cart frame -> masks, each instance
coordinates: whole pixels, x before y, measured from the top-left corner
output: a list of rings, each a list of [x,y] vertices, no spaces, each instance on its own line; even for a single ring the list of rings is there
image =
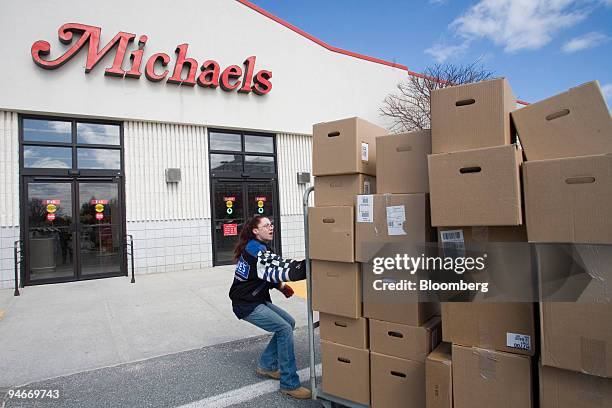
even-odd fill
[[[303,209],[304,225],[305,247],[306,274],[307,290],[307,307],[309,351],[310,377],[310,387],[312,394],[312,399],[318,401],[326,408],[331,408],[339,406],[344,406],[350,408],[368,408],[369,406],[360,404],[327,394],[317,387],[316,378],[315,338],[314,333],[315,328],[319,327],[319,322],[314,322],[312,306],[312,281],[308,238],[309,236],[308,216],[309,202],[309,196],[314,191],[314,187],[310,186],[305,191],[303,197]]]

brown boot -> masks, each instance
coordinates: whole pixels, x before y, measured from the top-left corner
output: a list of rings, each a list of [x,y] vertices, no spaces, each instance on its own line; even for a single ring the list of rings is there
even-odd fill
[[[307,399],[311,398],[311,392],[312,391],[307,388],[303,387],[299,387],[293,390],[287,390],[281,389],[281,393],[291,396],[298,399]]]
[[[278,370],[274,371],[270,371],[264,370],[258,367],[256,369],[256,373],[259,375],[268,377],[276,380],[280,380],[280,371]]]

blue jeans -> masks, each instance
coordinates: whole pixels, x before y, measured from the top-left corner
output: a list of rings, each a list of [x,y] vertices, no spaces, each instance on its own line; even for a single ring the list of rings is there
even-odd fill
[[[264,370],[271,371],[280,370],[280,389],[291,390],[300,387],[300,382],[297,370],[294,352],[293,334],[293,330],[295,326],[295,320],[285,311],[269,302],[257,306],[244,320],[266,331],[275,333],[260,358],[259,367]]]

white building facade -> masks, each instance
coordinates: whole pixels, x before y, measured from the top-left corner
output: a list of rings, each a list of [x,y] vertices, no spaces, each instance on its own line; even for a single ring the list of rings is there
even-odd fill
[[[151,273],[197,269],[231,262],[231,249],[242,222],[252,214],[270,215],[277,227],[276,249],[286,257],[304,256],[302,196],[307,184],[298,184],[297,172],[311,172],[311,124],[355,115],[385,126],[378,112],[383,100],[408,74],[406,67],[333,48],[280,20],[244,0],[187,0],[181,3],[49,1],[30,1],[5,3],[0,18],[0,45],[4,57],[0,68],[0,289],[14,286],[14,243],[20,240],[25,260],[18,275],[25,285],[125,275],[130,265],[123,246],[127,235],[133,236],[135,273]]]

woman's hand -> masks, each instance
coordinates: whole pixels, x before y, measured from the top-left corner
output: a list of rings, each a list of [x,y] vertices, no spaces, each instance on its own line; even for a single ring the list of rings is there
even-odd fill
[[[288,285],[284,283],[281,283],[280,287],[278,289],[286,298],[290,298],[294,294],[294,290]]]

